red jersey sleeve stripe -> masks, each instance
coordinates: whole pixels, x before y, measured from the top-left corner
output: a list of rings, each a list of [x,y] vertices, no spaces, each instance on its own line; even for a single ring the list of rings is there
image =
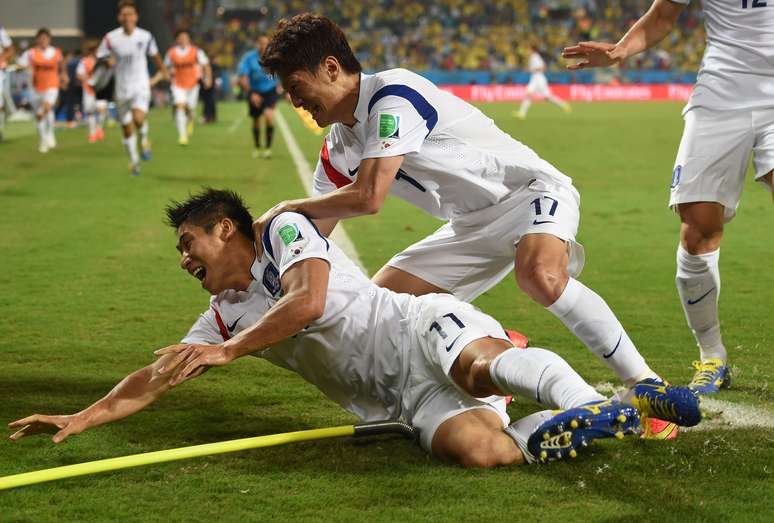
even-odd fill
[[[331,164],[327,144],[327,137],[323,143],[320,155],[321,162],[325,172],[330,181],[335,184],[338,189],[353,182],[351,180],[341,173]]]

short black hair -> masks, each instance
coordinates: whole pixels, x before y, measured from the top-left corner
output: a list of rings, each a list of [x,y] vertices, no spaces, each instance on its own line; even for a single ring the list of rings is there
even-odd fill
[[[174,34],[174,39],[178,39],[177,38],[179,35],[184,33],[189,35],[189,37],[191,36],[190,31],[186,28],[180,28],[176,30]]]
[[[205,186],[200,193],[190,196],[187,200],[180,202],[173,200],[165,209],[168,224],[176,230],[185,222],[202,227],[209,233],[217,222],[225,218],[231,219],[237,225],[237,230],[250,239],[254,239],[252,224],[253,219],[242,199],[236,192],[229,190],[220,190]]]
[[[44,34],[51,38],[51,33],[49,29],[44,27],[40,28],[39,28],[35,36],[36,39],[42,35]]]
[[[117,13],[120,14],[120,13],[124,8],[128,7],[133,8],[135,12],[139,14],[139,12],[134,0],[120,0],[117,5]]]
[[[351,74],[360,73],[363,69],[350,47],[343,30],[327,17],[308,13],[302,13],[291,18],[280,20],[277,29],[261,58],[261,65],[271,74],[284,78],[294,72],[301,70],[316,72],[322,62],[329,56],[335,57],[346,72]]]

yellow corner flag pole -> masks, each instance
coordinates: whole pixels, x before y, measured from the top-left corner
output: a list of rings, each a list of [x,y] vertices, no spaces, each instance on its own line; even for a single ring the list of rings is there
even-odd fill
[[[66,478],[171,461],[272,446],[304,441],[356,435],[356,427],[352,425],[292,432],[218,442],[138,454],[83,463],[0,477],[0,490],[13,488]]]
[[[318,136],[323,133],[323,129],[319,127],[314,119],[310,113],[301,107],[293,107],[295,111],[298,115],[305,127]]]

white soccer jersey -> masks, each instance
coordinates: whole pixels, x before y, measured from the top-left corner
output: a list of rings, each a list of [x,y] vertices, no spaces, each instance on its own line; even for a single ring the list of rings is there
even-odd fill
[[[402,351],[406,350],[408,333],[403,327],[408,320],[411,297],[377,287],[337,248],[320,235],[316,228],[305,216],[295,213],[282,213],[273,219],[265,230],[262,240],[264,252],[252,265],[251,270],[254,280],[246,291],[228,290],[211,298],[210,308],[200,316],[182,342],[216,344],[255,324],[282,296],[281,277],[294,264],[313,257],[325,260],[331,265],[324,315],[297,335],[261,352],[259,356],[277,365],[295,372],[317,387],[328,397],[364,420],[373,420],[395,418],[399,415],[402,368]]]
[[[404,155],[404,161],[391,188],[393,194],[439,218],[448,219],[496,204],[517,189],[538,178],[556,180],[569,184],[571,180],[529,148],[499,129],[493,121],[476,108],[418,75],[403,69],[394,69],[371,75],[361,74],[359,98],[355,113],[358,123],[351,127],[340,123],[333,124],[322,148],[314,179],[314,192],[319,195],[354,182],[362,159]]]
[[[702,0],[707,38],[707,44],[695,87],[685,111],[695,107],[705,107],[717,110],[762,108],[774,106],[774,0]],[[687,5],[691,0],[671,0],[674,2]]]
[[[529,57],[528,62],[528,70],[532,73],[542,73],[546,70],[546,65],[541,55],[537,52],[532,52]]]
[[[150,92],[147,56],[154,56],[159,53],[156,42],[151,33],[138,27],[129,35],[125,33],[123,28],[119,27],[106,34],[99,46],[97,53],[97,58],[102,58],[111,55],[116,58],[115,75],[115,95],[118,100],[130,98],[138,94]]]

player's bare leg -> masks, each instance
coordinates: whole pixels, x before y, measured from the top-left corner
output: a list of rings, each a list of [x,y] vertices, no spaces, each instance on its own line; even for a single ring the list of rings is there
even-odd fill
[[[652,417],[687,426],[697,425],[701,418],[697,399],[688,389],[668,386],[647,364],[606,302],[595,292],[567,274],[568,257],[567,244],[559,238],[549,234],[530,234],[523,237],[517,246],[515,258],[515,272],[518,285],[523,291],[553,314],[604,363],[613,371],[629,390],[621,396],[622,400],[636,406],[644,413]]]
[[[767,184],[771,193],[773,203],[774,201],[774,169],[762,177],[763,182]]]
[[[577,280],[569,277],[567,270],[569,257],[566,243],[558,237],[548,234],[531,234],[523,237],[517,246],[515,260],[515,273],[518,285],[525,293],[555,315],[628,386],[647,378],[658,377],[645,362],[613,312],[601,297]]]
[[[694,363],[697,372],[690,386],[702,394],[718,392],[720,387],[728,384],[727,353],[721,337],[718,310],[718,303],[720,290],[719,253],[724,227],[724,207],[716,202],[694,202],[677,205],[681,221],[680,242],[677,252],[677,262],[676,285],[687,322],[697,341],[700,351],[700,361]]]
[[[525,460],[524,455],[515,442],[503,429],[503,422],[496,413],[487,409],[481,408],[463,412],[443,422],[435,432],[432,443],[432,453],[441,459],[455,462],[465,467],[473,467],[486,468],[504,465],[523,464]]]
[[[386,265],[381,268],[372,278],[373,282],[380,287],[386,288],[398,293],[405,293],[417,296],[433,293],[442,293],[451,294],[447,290],[440,288],[420,278],[400,269]]]
[[[558,355],[540,348],[516,349],[507,341],[491,338],[480,338],[467,345],[452,366],[450,376],[457,385],[473,397],[485,397],[493,395],[519,395],[553,408],[572,409],[585,405],[596,404],[617,414],[608,420],[614,425],[621,421],[616,418],[620,409],[626,410],[633,424],[625,429],[631,433],[637,424],[638,417],[634,409],[613,402],[609,402],[589,385]],[[434,436],[432,444],[434,454],[473,467],[489,467],[535,461],[537,457],[529,450],[530,440],[534,446],[535,432],[555,417],[556,413],[546,410],[534,413],[503,428],[503,422],[495,412],[484,408],[467,411],[444,422]],[[593,439],[592,435],[572,434],[572,429],[585,430],[576,424],[565,437],[567,455],[575,455],[583,438]],[[620,430],[607,425],[608,432],[600,431],[601,437],[610,437]],[[554,428],[564,433],[565,429],[560,422]],[[542,441],[542,431],[538,439]]]

